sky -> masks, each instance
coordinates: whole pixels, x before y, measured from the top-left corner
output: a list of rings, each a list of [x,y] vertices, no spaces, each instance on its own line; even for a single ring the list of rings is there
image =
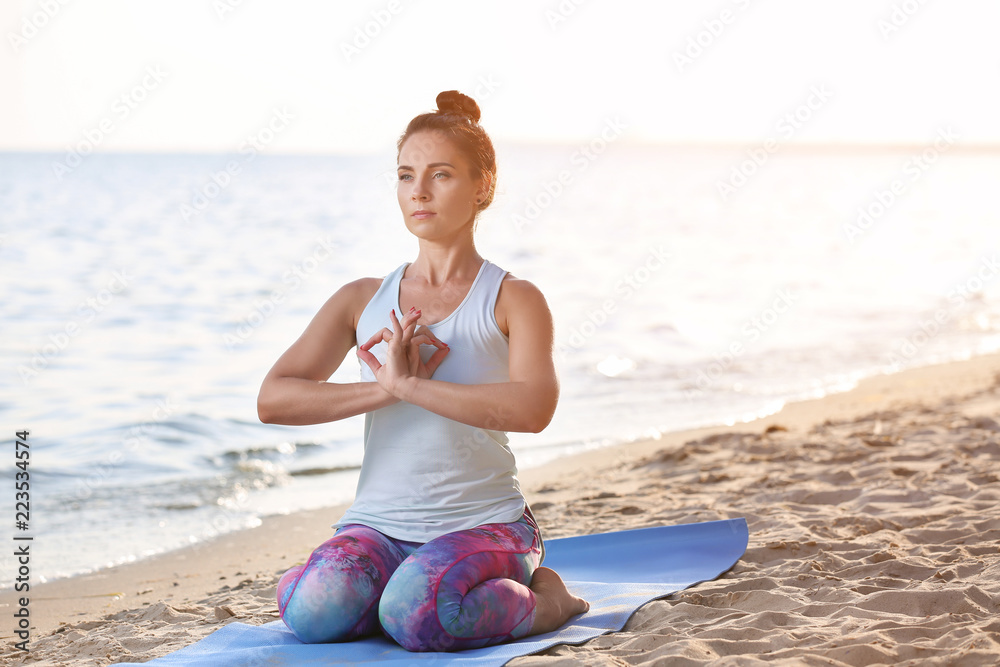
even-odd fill
[[[232,152],[251,141],[273,153],[376,153],[390,149],[412,115],[433,109],[437,92],[455,88],[475,97],[483,110],[482,122],[495,141],[565,143],[593,141],[611,123],[623,128],[625,141],[635,143],[929,143],[946,127],[965,145],[1000,144],[1000,50],[994,30],[1000,23],[1000,4],[993,0],[842,0],[835,3],[798,0],[718,0],[702,2],[615,0],[381,0],[349,3],[326,0],[10,0],[0,8],[0,150]]]

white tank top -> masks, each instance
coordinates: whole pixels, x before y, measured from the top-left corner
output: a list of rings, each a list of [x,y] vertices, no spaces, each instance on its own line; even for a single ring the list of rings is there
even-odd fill
[[[447,533],[495,522],[509,523],[519,519],[526,507],[516,476],[515,460],[504,432],[465,425],[403,401],[366,414],[364,436],[364,457],[354,503],[334,527],[355,523],[369,526],[395,539],[424,543]],[[507,272],[485,260],[466,297],[451,315],[428,328],[440,339],[451,349],[431,379],[461,384],[509,382],[507,337],[500,331],[494,312],[498,291]],[[404,264],[387,276],[360,316],[356,340],[365,341],[383,327],[391,327],[390,311],[403,312],[399,303],[399,285],[408,264]],[[375,381],[370,369],[361,361],[361,381]],[[371,350],[380,361],[384,361],[386,343],[380,343]],[[436,348],[422,345],[421,354],[425,362]]]

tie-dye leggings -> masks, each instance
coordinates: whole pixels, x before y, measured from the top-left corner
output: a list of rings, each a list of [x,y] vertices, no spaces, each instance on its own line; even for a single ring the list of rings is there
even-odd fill
[[[488,524],[442,536],[424,544],[394,540],[371,528],[356,524],[344,526],[312,553],[305,565],[296,565],[283,574],[277,588],[278,605],[284,623],[304,643],[345,641],[378,633],[379,628],[409,651],[440,651],[478,648],[526,636],[534,620],[535,598],[528,585],[541,559],[541,538],[535,523],[527,512],[518,522]]]

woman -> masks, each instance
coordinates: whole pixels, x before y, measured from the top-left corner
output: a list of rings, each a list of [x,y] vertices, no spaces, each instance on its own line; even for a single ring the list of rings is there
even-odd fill
[[[335,525],[335,535],[313,552],[306,564],[293,567],[280,578],[277,596],[283,621],[304,643],[344,641],[383,631],[408,650],[456,650],[480,647],[555,629],[590,605],[569,592],[556,572],[541,566],[542,538],[520,491],[505,431],[538,432],[549,423],[557,403],[558,387],[552,356],[552,318],[541,292],[529,282],[512,277],[477,254],[473,236],[476,216],[493,201],[496,173],[494,148],[479,122],[478,104],[455,90],[437,96],[438,111],[415,116],[398,142],[398,200],[406,227],[419,240],[418,256],[383,279],[363,278],[338,289],[265,377],[258,398],[259,417],[265,423],[314,424],[365,413],[365,453],[354,504]],[[355,344],[361,364],[361,383],[339,384],[326,382]]]

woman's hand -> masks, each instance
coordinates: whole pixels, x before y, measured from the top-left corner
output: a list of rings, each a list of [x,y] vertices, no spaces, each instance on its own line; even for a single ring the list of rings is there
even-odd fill
[[[425,326],[418,330],[416,324],[422,312],[412,308],[400,321],[393,310],[390,315],[393,329],[384,328],[376,333],[366,342],[358,347],[357,355],[372,371],[379,385],[388,392],[398,398],[398,390],[400,383],[411,377],[429,379],[443,360],[449,351],[448,345],[438,340]],[[371,351],[371,348],[383,341],[387,343],[386,362],[381,364]],[[419,349],[421,345],[432,345],[437,348],[426,363],[422,362]]]

